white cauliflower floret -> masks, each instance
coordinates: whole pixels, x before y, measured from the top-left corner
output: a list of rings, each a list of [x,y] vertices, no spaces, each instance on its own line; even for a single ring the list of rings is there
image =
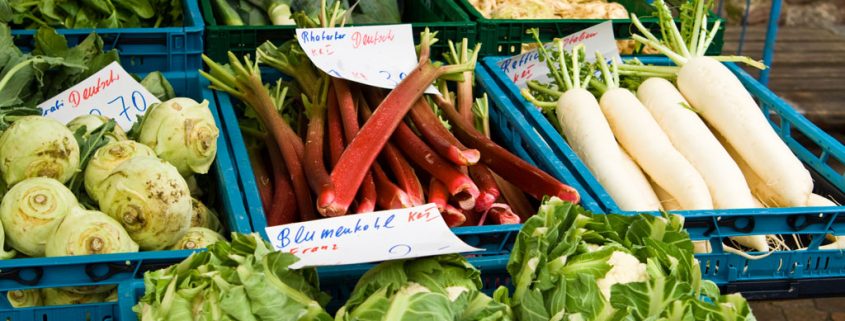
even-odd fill
[[[648,280],[647,268],[645,263],[641,263],[638,259],[630,254],[620,251],[614,251],[611,255],[607,263],[612,267],[603,278],[598,280],[597,284],[605,299],[610,302],[611,292],[611,287],[615,284],[625,284],[635,282],[644,282]]]
[[[469,289],[465,287],[461,286],[452,286],[446,288],[447,295],[450,301],[455,301],[462,294],[469,291]]]

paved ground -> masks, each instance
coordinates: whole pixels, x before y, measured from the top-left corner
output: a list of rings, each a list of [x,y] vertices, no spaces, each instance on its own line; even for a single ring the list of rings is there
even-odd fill
[[[845,26],[832,30],[787,28],[780,33],[771,76],[771,88],[781,96],[792,102],[796,108],[835,137],[841,142],[845,142],[845,70],[840,63],[845,57]],[[845,321],[845,287],[840,297],[773,301],[752,301],[751,306],[757,319],[763,321]],[[759,59],[762,48],[763,28],[751,28],[746,36],[745,50],[744,54]],[[735,53],[737,46],[738,32],[729,28],[726,34],[725,52]]]

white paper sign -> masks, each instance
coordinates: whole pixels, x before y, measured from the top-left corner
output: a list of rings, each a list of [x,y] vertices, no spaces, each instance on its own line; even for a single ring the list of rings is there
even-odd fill
[[[148,106],[161,102],[125,71],[118,62],[113,62],[96,73],[54,97],[38,105],[42,110],[42,115],[48,117],[56,119],[66,124],[79,115],[95,114],[113,118],[122,129],[128,130],[139,116],[144,114]]]
[[[569,51],[579,44],[584,44],[586,51],[586,60],[590,62],[595,61],[595,51],[601,52],[608,61],[615,59],[621,61],[621,59],[615,39],[611,21],[607,21],[567,36],[561,39],[565,50]],[[508,76],[512,80],[520,87],[525,87],[528,80],[536,80],[542,83],[552,82],[554,80],[548,77],[549,70],[545,62],[539,61],[539,54],[537,48],[528,52],[502,60],[498,63]],[[551,50],[555,44],[553,42],[546,45],[547,50]]]
[[[433,203],[410,208],[350,215],[271,227],[265,229],[275,249],[296,255],[301,259],[291,267],[295,268],[362,263],[456,253],[478,251],[482,250],[468,245],[458,238],[448,227]]]
[[[417,66],[418,62],[410,23],[400,25],[390,25],[368,26],[336,28],[296,28],[298,42],[314,65],[329,75],[381,88],[392,89],[409,73]],[[436,89],[431,86],[425,92],[432,94],[437,93]]]

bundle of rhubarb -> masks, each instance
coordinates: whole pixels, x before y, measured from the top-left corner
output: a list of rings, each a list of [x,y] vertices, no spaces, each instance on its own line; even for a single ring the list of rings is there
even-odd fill
[[[486,119],[486,100],[473,97],[473,75],[478,49],[470,50],[465,39],[458,47],[450,43],[452,51],[445,56],[447,65],[430,61],[429,48],[437,39],[425,30],[418,45],[419,63],[394,89],[389,91],[334,78],[314,67],[295,40],[276,46],[268,42],[257,49],[255,61],[249,57],[238,58],[230,52],[228,66],[203,58],[211,69],[201,73],[211,81],[211,88],[230,94],[245,105],[242,127],[248,135],[247,145],[251,147],[251,160],[269,226],[317,218],[408,207],[428,203],[435,203],[450,226],[518,223],[535,211],[526,194],[537,199],[552,195],[574,202],[579,200],[578,192],[512,154],[491,140]],[[324,12],[316,22],[300,12],[294,15],[299,27],[332,26],[344,13],[336,6],[331,12]],[[272,67],[293,80],[288,83],[280,81],[266,85],[262,79],[260,65]],[[424,95],[424,91],[433,84],[441,90],[439,95]],[[450,85],[455,88],[455,95],[448,91]]]

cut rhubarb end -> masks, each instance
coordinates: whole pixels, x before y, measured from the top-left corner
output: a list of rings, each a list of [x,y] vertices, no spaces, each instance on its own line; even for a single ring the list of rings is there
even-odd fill
[[[478,197],[478,190],[467,189],[454,194],[453,197],[455,201],[458,205],[460,209],[469,210],[473,209],[476,205],[476,201]]]
[[[470,166],[476,164],[480,160],[481,156],[479,151],[475,149],[462,150],[455,146],[449,146],[446,157],[450,159],[449,160],[457,165],[462,166]]]
[[[488,212],[492,222],[499,225],[513,224],[517,224],[521,223],[521,219],[517,214],[513,213],[508,205],[504,204],[497,203],[492,205]]]
[[[483,213],[490,209],[495,202],[498,196],[491,193],[485,192],[481,192],[475,202],[475,206],[474,206],[473,210],[477,212]]]
[[[333,203],[325,204],[318,207],[318,212],[325,217],[334,217],[346,215],[347,209],[340,205]]]
[[[452,227],[457,227],[463,225],[466,221],[466,217],[462,211],[447,204],[444,211],[441,212],[445,222],[446,222],[447,226]]]
[[[577,204],[580,200],[580,196],[579,192],[575,189],[569,186],[563,185],[558,194],[557,197],[565,201],[571,202]]]

